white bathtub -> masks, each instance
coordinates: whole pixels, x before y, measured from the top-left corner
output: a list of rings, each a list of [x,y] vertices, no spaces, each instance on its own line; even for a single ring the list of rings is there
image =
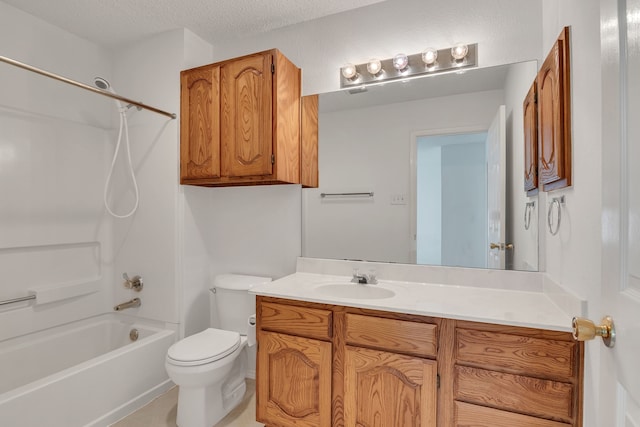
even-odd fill
[[[0,342],[0,427],[43,427],[107,426],[146,403],[172,386],[165,371],[164,362],[167,350],[177,337],[175,331],[161,328],[160,323],[143,321],[120,313],[95,317]],[[129,334],[134,327],[139,333],[138,341],[131,341]]]

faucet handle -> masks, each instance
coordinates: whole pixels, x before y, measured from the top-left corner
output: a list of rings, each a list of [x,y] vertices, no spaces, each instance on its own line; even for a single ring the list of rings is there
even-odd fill
[[[371,269],[370,271],[369,269],[369,274],[367,277],[367,283],[370,284],[377,284],[378,282],[376,276],[376,271],[375,269]]]
[[[135,290],[135,291],[139,292],[142,290],[143,286],[143,282],[141,276],[137,275],[136,274],[133,278],[129,278],[128,274],[125,272],[122,276],[124,280],[125,280],[123,284],[126,288]]]

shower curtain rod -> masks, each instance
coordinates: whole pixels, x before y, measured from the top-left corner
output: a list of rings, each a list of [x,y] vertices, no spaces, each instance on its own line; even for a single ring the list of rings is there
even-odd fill
[[[53,79],[60,81],[106,96],[110,97],[135,106],[141,108],[152,111],[156,113],[164,115],[174,119],[176,118],[176,114],[167,112],[121,96],[117,94],[96,88],[89,85],[72,80],[67,78],[20,62],[4,56],[0,56],[0,61]]]

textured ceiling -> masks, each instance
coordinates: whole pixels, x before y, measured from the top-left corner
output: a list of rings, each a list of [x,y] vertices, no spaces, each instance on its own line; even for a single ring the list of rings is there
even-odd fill
[[[49,0],[1,0],[6,3],[77,35],[109,48],[116,48],[125,43],[137,40],[156,33],[179,28],[187,28],[206,40],[213,43],[263,32],[380,2],[385,0]]]

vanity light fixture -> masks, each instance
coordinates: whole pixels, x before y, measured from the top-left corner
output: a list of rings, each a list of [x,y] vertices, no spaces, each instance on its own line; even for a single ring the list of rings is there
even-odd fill
[[[438,57],[438,50],[430,47],[425,49],[422,53],[422,60],[427,67],[433,66],[436,62]]]
[[[382,60],[372,59],[366,63],[356,64],[346,64],[340,70],[340,88],[346,88],[376,84],[392,80],[407,79],[423,75],[455,71],[465,68],[477,66],[477,44],[456,44],[455,46],[444,49],[427,48],[421,53],[410,55],[398,54],[391,58]]]
[[[395,55],[392,62],[394,67],[397,71],[402,72],[407,70],[409,64],[409,60],[407,55],[402,53]]]
[[[367,70],[371,76],[377,77],[381,72],[382,70],[382,64],[380,60],[376,59],[371,59],[367,64]]]
[[[358,73],[355,65],[354,65],[350,63],[342,67],[341,72],[342,76],[346,79],[350,80],[354,80],[358,78]]]
[[[468,52],[468,46],[465,44],[458,44],[451,48],[451,55],[454,60],[458,61],[462,61],[467,56]]]

